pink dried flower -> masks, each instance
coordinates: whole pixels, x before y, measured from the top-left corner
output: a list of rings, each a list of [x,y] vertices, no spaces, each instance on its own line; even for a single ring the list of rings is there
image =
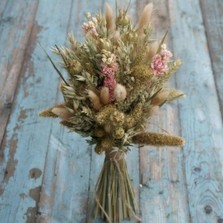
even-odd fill
[[[104,63],[103,62],[101,66],[102,70],[102,74],[105,76],[115,75],[116,71],[117,73],[118,68],[118,64],[116,63],[114,63],[110,65],[108,65]]]
[[[108,88],[109,90],[109,101],[110,103],[115,100],[115,98],[114,91],[117,84],[116,80],[115,79],[114,75],[110,75],[110,76],[105,77],[103,84],[103,86]]]
[[[171,57],[173,56],[171,52],[168,50],[167,51],[167,47],[166,44],[162,44],[161,46],[161,50],[160,54],[161,54],[164,60],[166,60],[166,62],[169,62]]]
[[[118,64],[116,63],[114,63],[110,65],[108,65],[104,63],[103,62],[101,66],[102,68],[102,74],[103,74],[105,78],[104,79],[103,86],[108,88],[109,90],[109,103],[110,103],[115,100],[115,95],[114,93],[115,89],[117,82],[116,84],[115,74],[118,68]]]
[[[95,37],[99,36],[98,35],[96,28],[97,24],[97,20],[94,16],[92,19],[93,20],[86,23],[83,23],[83,24],[82,28],[84,33],[86,34],[90,34]]]
[[[114,63],[110,65],[114,72],[117,72],[118,68],[118,64],[116,63]]]
[[[109,76],[114,75],[115,72],[114,72],[113,68],[105,64],[106,65],[102,65],[102,74],[105,76]]]
[[[162,75],[168,70],[168,66],[165,60],[163,60],[163,57],[161,55],[157,54],[153,57],[151,65],[151,67],[153,70],[154,74],[158,76]]]
[[[113,102],[115,99],[115,95],[114,91],[117,84],[115,77],[115,73],[116,73],[118,69],[118,65],[116,62],[116,55],[108,51],[104,50],[102,52],[102,57],[101,70],[102,74],[104,77],[103,87],[104,87],[108,88],[109,96],[109,103]]]
[[[116,85],[116,81],[113,75],[109,76],[104,79],[104,85],[103,83],[104,86],[110,88],[108,89],[114,90],[114,89]]]
[[[170,61],[171,56],[172,58],[172,53],[166,48],[166,44],[162,44],[160,54],[156,54],[152,59],[151,68],[153,69],[154,75],[159,76],[163,75],[164,73],[168,71],[169,67],[168,68],[168,64]]]

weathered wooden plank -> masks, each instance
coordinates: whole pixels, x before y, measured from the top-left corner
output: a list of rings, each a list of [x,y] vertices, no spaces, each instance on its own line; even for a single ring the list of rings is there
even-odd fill
[[[57,150],[49,148],[50,150],[47,156],[47,160],[46,173],[43,182],[43,189],[40,201],[40,209],[41,215],[37,218],[40,222],[44,220],[47,222],[55,221],[62,222],[93,222],[92,215],[91,215],[93,206],[92,202],[95,182],[100,172],[100,170],[103,159],[94,155],[94,149],[88,146],[83,138],[78,135],[73,133],[68,137],[66,130],[64,136],[60,133],[58,136],[62,142],[67,142],[66,151],[63,156],[66,161],[60,171],[62,172],[52,178],[53,171],[49,168],[53,168],[54,162],[50,161],[53,157],[56,159]],[[83,1],[74,1],[72,7],[68,27],[68,31],[72,31],[77,39],[81,40],[83,39],[83,35],[81,27],[85,19],[84,14],[87,12],[97,13],[102,7],[103,1],[93,2],[87,0]],[[71,172],[67,167],[66,163],[72,163],[75,167],[75,171]],[[64,185],[70,188],[69,192],[65,192],[60,188]],[[73,149],[72,156],[67,156]],[[46,208],[49,201],[54,201]],[[92,179],[91,172],[94,175]],[[66,205],[66,208],[61,207]],[[58,210],[60,211],[58,215]],[[51,151],[54,150],[54,153]],[[44,195],[48,194],[48,196]]]
[[[89,170],[89,156],[91,148],[87,144],[84,139],[74,133],[70,134],[66,132],[61,143],[58,138],[51,135],[50,141],[47,154],[46,165],[40,199],[39,212],[38,210],[39,215],[37,221],[38,222],[85,222],[86,217],[88,198]],[[67,144],[67,142],[72,142],[74,143]]]
[[[28,45],[30,37],[36,10],[37,6],[36,2],[28,4],[25,1],[21,3],[15,2],[15,4],[12,0],[11,4],[7,4],[7,6],[4,11],[2,18],[8,24],[3,24],[1,27],[0,43],[1,47],[5,49],[1,55],[0,60],[1,71],[0,94],[0,147],[2,142],[6,127],[13,103],[14,96],[17,85],[18,79],[22,69],[22,67],[25,57],[26,46]],[[13,165],[11,170],[6,168],[4,172],[0,171],[0,179],[6,177],[7,173],[13,170]],[[0,159],[3,159],[4,146],[3,144],[0,154]],[[29,16],[24,16],[25,12]],[[7,20],[6,18],[12,18]]]
[[[0,218],[4,217],[5,213],[9,213],[8,222],[35,222],[36,213],[38,204],[43,176],[46,154],[50,138],[51,129],[52,125],[50,120],[41,120],[38,116],[38,111],[54,103],[56,99],[58,81],[58,77],[54,74],[50,75],[53,71],[43,52],[40,47],[36,47],[36,39],[38,34],[38,40],[45,46],[50,46],[56,43],[60,43],[64,42],[68,24],[71,1],[67,0],[62,2],[53,0],[54,1],[39,1],[38,11],[36,17],[35,24],[32,29],[32,33],[30,38],[29,47],[26,52],[26,58],[24,66],[21,73],[22,77],[20,80],[13,109],[5,137],[3,160],[1,164],[1,170],[6,170],[1,181],[2,188],[0,202],[5,208],[0,210]],[[56,122],[53,127],[54,134],[58,134],[61,131],[59,126]],[[31,13],[35,18],[35,15],[30,9],[26,14]],[[8,175],[7,165],[11,169]],[[36,3],[38,1],[31,1]]]
[[[223,17],[222,13],[223,9],[223,1],[219,0],[212,1],[210,0],[201,0],[200,3],[202,11],[203,18],[205,26],[208,43],[209,50],[212,62],[212,66],[214,74],[215,82],[217,87],[217,91],[220,102],[221,115],[222,114],[223,116],[223,79],[222,75],[223,67],[223,54],[222,56],[223,48]]]
[[[190,1],[169,0],[169,4],[171,23],[171,30],[173,41],[173,46],[174,50],[184,62],[181,71],[184,75],[178,75],[176,78],[178,87],[186,92],[187,96],[186,100],[179,104],[181,127],[181,131],[187,142],[184,151],[186,178],[191,219],[192,222],[200,223],[209,222],[223,222],[223,181],[222,170],[223,150],[222,146],[223,142],[223,133],[222,122],[213,75],[202,18],[199,1],[188,2]]]
[[[140,149],[140,181],[142,186],[140,192],[140,201],[142,217],[142,222],[151,223],[155,222],[164,223],[164,222],[175,223],[179,222],[184,223],[190,222],[187,200],[187,193],[185,183],[185,176],[183,162],[183,153],[181,148],[158,148],[146,146]],[[148,130],[160,132],[163,128],[171,134],[180,134],[180,128],[176,103],[172,103],[171,105],[166,105],[160,110],[160,114],[148,122]],[[153,19],[154,32],[157,32],[157,38],[161,38],[171,25],[169,22],[169,18],[167,1],[163,0],[154,1],[154,7],[155,9]],[[142,9],[146,1],[138,1],[138,13]],[[174,86],[174,81],[172,81],[170,86]]]
[[[10,113],[18,80],[19,76],[21,72],[23,62],[25,54],[26,47],[28,43],[33,25],[34,18],[37,5],[37,1],[29,2],[23,1],[20,3],[17,1],[12,1],[7,4],[3,14],[1,17],[0,36],[0,46],[5,49],[1,54],[0,61],[1,76],[0,89],[0,147],[3,138]]]
[[[183,222],[185,223],[190,222],[187,203],[187,194],[185,186],[185,178],[183,164],[183,156],[181,148],[163,148],[145,147],[140,149],[140,162],[141,184],[142,185],[140,197],[142,213],[142,221],[145,222],[178,222]],[[177,111],[173,110],[175,106],[170,106],[166,105],[166,107],[160,114],[158,118],[152,120],[152,123],[158,123],[164,129],[171,133],[178,134],[177,120],[176,122]],[[158,127],[155,131],[161,131]],[[154,131],[154,127],[149,129]]]
[[[1,17],[4,11],[6,6],[9,1],[5,0],[2,0],[0,3],[0,25],[2,22]]]

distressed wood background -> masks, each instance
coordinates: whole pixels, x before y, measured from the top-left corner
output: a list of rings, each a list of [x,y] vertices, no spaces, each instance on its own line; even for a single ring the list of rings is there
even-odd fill
[[[89,11],[95,13],[104,8],[104,0],[93,1],[89,0],[1,0],[0,5],[0,223],[84,223],[96,222],[91,218],[92,200],[95,185],[104,157],[96,155],[90,146],[79,136],[68,131],[59,125],[57,121],[38,117],[38,112],[51,105],[62,100],[61,95],[58,90],[59,79],[43,52],[38,45],[38,41],[46,48],[55,44],[65,44],[67,32],[72,31],[79,40],[83,39],[81,26],[84,21],[84,13]],[[223,128],[222,124],[223,102],[223,0],[154,0],[155,9],[153,22],[158,38],[169,29],[169,43],[174,52],[175,56],[181,58],[183,62],[181,69],[171,81],[171,85],[183,90],[187,95],[186,99],[165,106],[160,114],[151,121],[149,127],[159,131],[163,128],[172,133],[183,135],[187,142],[183,149],[175,148],[156,148],[152,147],[134,148],[128,155],[128,166],[138,200],[140,209],[139,213],[143,223],[223,223]],[[130,12],[136,19],[147,0],[131,0]],[[115,1],[108,0],[110,4],[115,8]]]

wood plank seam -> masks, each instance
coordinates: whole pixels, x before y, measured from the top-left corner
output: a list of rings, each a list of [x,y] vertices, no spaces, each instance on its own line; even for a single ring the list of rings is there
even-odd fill
[[[16,72],[17,76],[14,85],[13,84],[14,88],[10,91],[11,96],[10,99],[10,106],[8,107],[6,112],[4,107],[4,101],[2,101],[0,97],[0,111],[1,111],[0,115],[5,115],[5,119],[2,120],[1,125],[3,125],[3,132],[0,133],[0,155],[3,160],[3,158],[4,148],[3,150],[6,135],[5,133],[7,126],[11,113],[11,112],[14,108],[13,101],[14,103],[16,93],[18,89],[18,84],[23,72],[26,59],[26,53],[30,43],[29,42],[31,35],[31,33],[32,27],[26,31],[27,33],[27,37],[26,42],[21,42],[24,44],[23,48],[22,53],[16,52],[16,54],[15,58],[18,59],[21,57],[21,67],[20,65],[17,74]],[[13,163],[14,161],[14,153],[12,157],[11,155],[10,158],[5,168],[4,176],[2,180],[3,181],[0,190],[1,194],[4,191],[3,186],[3,182],[6,183],[9,179],[13,173],[14,169],[10,166],[12,161]],[[33,5],[31,9],[32,13],[29,21],[30,21],[33,27],[33,23],[37,9],[36,5]],[[3,105],[1,105],[1,101],[2,103]],[[4,112],[7,114],[2,114],[4,113]],[[6,106],[8,106],[7,103]],[[15,71],[10,71],[13,72]],[[6,89],[9,90],[11,89]],[[7,170],[9,169],[10,171]]]
[[[217,99],[215,84],[213,80],[213,75],[211,67],[210,55],[206,47],[207,41],[205,37],[204,28],[199,1],[193,1],[194,5],[185,2],[169,0],[171,8],[171,16],[173,27],[172,31],[176,42],[174,48],[179,54],[179,50],[184,50],[188,52],[182,54],[182,58],[188,59],[187,63],[191,63],[191,66],[183,66],[190,75],[185,77],[177,76],[178,84],[183,89],[187,90],[190,98],[185,103],[181,103],[180,109],[181,125],[185,127],[181,130],[185,135],[188,140],[184,150],[185,158],[186,179],[189,199],[189,207],[191,218],[193,222],[211,222],[222,221],[222,192],[220,188],[222,188],[222,174],[218,164],[222,162],[222,142],[222,120]],[[215,210],[210,214],[206,209],[210,203]],[[204,202],[204,197],[206,197],[210,200]],[[210,157],[208,153],[213,153]],[[214,187],[219,187],[218,191]],[[178,32],[182,29],[182,32]],[[212,114],[215,118],[213,119]],[[193,52],[198,52],[197,54]],[[208,97],[206,97],[205,92]]]
[[[211,68],[213,73],[215,84],[216,89],[218,98],[217,97],[219,105],[222,103],[220,95],[221,95],[220,89],[218,88],[217,81],[217,73],[215,69],[214,68],[214,61],[212,49],[211,44],[211,40],[208,34],[208,22],[205,13],[205,5],[204,7],[205,1],[199,0],[199,2],[201,10],[202,19],[205,29],[205,34],[207,42],[208,49],[211,61]],[[223,120],[223,108],[222,106],[221,110],[222,122]],[[215,43],[218,44],[220,43]]]
[[[184,185],[186,189],[186,195],[185,193],[186,199],[185,197],[188,208],[189,206],[189,190],[187,186],[186,177],[186,166],[185,159],[186,161],[185,153],[183,151],[184,148],[182,148],[182,161],[181,165],[184,181]],[[177,111],[176,111],[179,122],[180,124],[180,105],[178,101],[176,103],[177,107]],[[169,0],[168,0],[167,7],[169,22],[171,25],[170,16],[170,7]],[[176,86],[176,89],[178,89],[177,79],[176,74],[173,78],[174,86]],[[190,211],[188,211],[188,223],[192,223],[192,219]],[[173,40],[171,31],[171,27],[168,29],[170,29],[171,41],[170,41],[172,46],[171,46],[173,49]],[[179,124],[179,134],[182,135],[183,135],[182,128],[181,124],[180,126]]]
[[[42,186],[41,189],[38,204],[37,214],[36,218],[36,222],[39,223],[37,222],[41,223],[41,222],[43,219],[47,221],[48,221],[47,219],[52,216],[48,216],[44,213],[42,213],[40,209],[41,209],[42,204],[44,204],[46,197],[43,186],[46,173],[47,161],[49,150],[50,139],[52,132],[52,123],[51,121],[50,131],[47,149],[47,154],[45,160],[44,168],[43,171],[43,175],[41,185]],[[69,33],[70,27],[71,25],[72,11],[74,3],[74,0],[71,1],[71,6],[69,11],[68,22],[66,30],[67,34]],[[56,97],[57,100],[59,97],[60,92],[61,91],[57,90]],[[90,183],[90,172],[89,174],[89,181]],[[89,188],[90,188],[90,184],[89,183]]]
[[[14,85],[14,89],[10,89],[13,90],[9,93],[11,93],[10,103],[6,101],[6,105],[4,101],[3,95],[1,96],[3,100],[2,102],[2,106],[0,103],[1,114],[3,112],[7,112],[6,117],[4,120],[3,119],[1,125],[3,125],[3,129],[2,127],[3,132],[0,135],[0,151],[3,146],[3,142],[5,137],[5,132],[10,116],[11,112],[13,109],[13,105],[16,93],[18,90],[18,84],[21,77],[23,73],[25,68],[25,64],[27,57],[27,53],[30,47],[33,27],[34,21],[38,6],[38,2],[40,1],[37,1],[37,2],[32,10],[30,21],[31,21],[32,25],[31,29],[26,32],[28,32],[27,34],[28,36],[27,41],[28,42],[24,43],[23,53],[22,51],[21,55],[18,53],[21,58],[21,65],[18,70],[16,79]],[[1,104],[1,99],[0,102]]]

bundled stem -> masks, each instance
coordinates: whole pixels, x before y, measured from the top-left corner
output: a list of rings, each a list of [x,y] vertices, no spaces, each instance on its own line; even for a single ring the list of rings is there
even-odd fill
[[[137,204],[136,206],[135,196],[128,173],[127,166],[125,159],[125,153],[123,150],[116,148],[112,148],[107,150],[103,168],[100,174],[96,187],[96,198],[95,217],[100,217],[105,220],[109,223],[117,222],[118,223],[125,219],[129,219],[134,216],[136,216]]]

